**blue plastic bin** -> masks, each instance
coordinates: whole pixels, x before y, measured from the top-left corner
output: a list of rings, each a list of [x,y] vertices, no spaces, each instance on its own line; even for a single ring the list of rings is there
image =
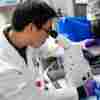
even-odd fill
[[[90,29],[91,31],[91,25],[89,21],[84,17],[80,18],[82,17],[63,17],[59,19],[57,23],[57,28],[56,28],[58,33],[65,34],[66,34],[67,38],[69,38],[71,40],[75,42],[78,42],[84,40],[88,38],[92,38],[93,34],[94,33],[91,33]]]

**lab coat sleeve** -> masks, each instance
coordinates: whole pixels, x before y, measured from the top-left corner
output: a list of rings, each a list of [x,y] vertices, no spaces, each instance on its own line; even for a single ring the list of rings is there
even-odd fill
[[[22,87],[21,89],[21,85],[25,83],[25,77],[27,77],[23,74],[25,73],[23,72],[19,69],[15,68],[19,66],[14,67],[16,66],[12,66],[8,64],[7,63],[0,60],[0,100],[1,100],[2,97],[2,100],[7,100],[4,98],[8,98],[8,97],[16,94],[21,91]]]

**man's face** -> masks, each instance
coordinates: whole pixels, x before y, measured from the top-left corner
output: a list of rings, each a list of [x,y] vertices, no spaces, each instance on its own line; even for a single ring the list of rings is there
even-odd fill
[[[48,20],[42,27],[43,28],[39,29],[35,27],[33,27],[31,37],[31,46],[37,48],[41,46],[43,43],[44,45],[44,43],[48,37],[48,33],[52,26],[52,20]]]

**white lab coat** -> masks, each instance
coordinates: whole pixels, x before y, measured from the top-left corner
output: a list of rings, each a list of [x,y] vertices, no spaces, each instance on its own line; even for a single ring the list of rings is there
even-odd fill
[[[33,48],[29,47],[27,48],[26,52],[28,63],[26,65],[24,60],[18,53],[12,45],[8,42],[3,33],[3,29],[1,29],[0,32],[0,100],[36,100],[55,100],[55,96],[46,94],[46,96],[38,92],[41,92],[37,90],[35,86],[35,81],[34,81],[37,76],[37,74],[35,73],[33,61],[32,61],[34,58],[36,53],[35,53]],[[66,99],[69,100],[76,100],[78,99],[76,89],[74,88],[69,88],[69,91],[66,92],[70,93],[73,99]],[[76,96],[75,98],[73,97],[74,95],[72,95],[74,93],[75,95]],[[69,98],[69,96],[67,97]],[[64,98],[63,100],[65,100]],[[67,96],[67,93],[66,94]]]
[[[33,53],[33,49],[29,47],[30,48],[27,48],[26,52],[28,61],[30,61],[26,66],[24,59],[18,54],[18,53],[12,45],[10,44],[9,43],[5,37],[3,33],[2,35],[2,28],[0,31],[0,100],[33,100],[33,97],[36,98],[35,96],[36,96],[39,97],[35,94],[36,92],[36,91],[34,92],[35,88],[34,90],[34,77],[32,76],[35,76],[33,71],[32,68],[34,68],[31,61],[32,61],[31,58],[31,57],[35,56],[31,53]],[[35,95],[33,96],[31,95]]]

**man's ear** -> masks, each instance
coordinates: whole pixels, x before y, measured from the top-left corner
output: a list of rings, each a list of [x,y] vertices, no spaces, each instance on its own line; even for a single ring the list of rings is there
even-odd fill
[[[25,32],[32,32],[34,27],[35,26],[31,23],[29,23],[29,24],[25,26],[24,31]]]

